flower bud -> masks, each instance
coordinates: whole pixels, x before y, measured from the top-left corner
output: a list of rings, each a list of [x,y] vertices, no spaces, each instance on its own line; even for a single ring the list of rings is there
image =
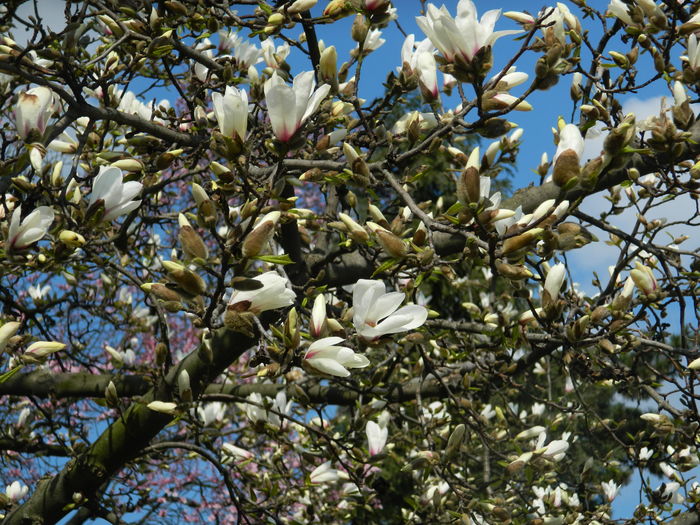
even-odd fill
[[[150,410],[170,415],[175,415],[177,412],[177,404],[172,402],[152,401],[147,406]]]
[[[4,351],[12,337],[16,334],[21,326],[20,322],[13,321],[9,321],[0,326],[0,354]]]
[[[111,380],[105,389],[104,395],[107,405],[111,407],[117,407],[119,404],[119,399],[117,391],[116,386]]]
[[[247,258],[256,257],[273,237],[276,225],[282,214],[278,211],[274,211],[269,213],[261,219],[257,226],[247,235],[243,243],[242,250],[242,255]]]
[[[37,341],[27,348],[21,358],[26,362],[33,363],[43,363],[49,355],[64,349],[66,345],[62,343],[45,341]]]
[[[191,259],[198,258],[206,260],[208,257],[208,250],[203,240],[189,223],[183,214],[179,214],[178,219],[180,226],[178,237],[180,244],[187,259]]]
[[[193,296],[197,296],[203,294],[206,290],[206,283],[199,275],[180,264],[170,261],[163,261],[163,266],[166,270],[170,278],[185,292]]]
[[[84,245],[86,242],[85,238],[81,235],[77,233],[70,230],[62,230],[59,235],[59,240],[64,244],[69,247],[73,248],[77,248]]]
[[[178,376],[178,389],[179,395],[181,400],[185,402],[191,402],[193,399],[193,395],[190,384],[190,379],[188,371],[183,369]]]

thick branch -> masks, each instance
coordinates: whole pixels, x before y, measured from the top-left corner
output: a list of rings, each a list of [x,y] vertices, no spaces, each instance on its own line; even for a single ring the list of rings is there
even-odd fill
[[[256,341],[239,334],[222,330],[216,333],[212,340],[213,361],[209,362],[202,357],[208,355],[200,349],[191,353],[176,368],[172,368],[163,381],[148,391],[140,402],[135,402],[82,454],[68,463],[59,474],[48,480],[42,481],[28,500],[5,518],[4,524],[9,525],[29,523],[55,523],[66,514],[65,507],[72,502],[75,493],[80,493],[88,500],[93,500],[99,487],[140,453],[159,432],[172,420],[172,416],[152,411],[145,405],[154,400],[172,401],[177,378],[182,370],[188,371],[194,396],[202,393],[205,387]]]

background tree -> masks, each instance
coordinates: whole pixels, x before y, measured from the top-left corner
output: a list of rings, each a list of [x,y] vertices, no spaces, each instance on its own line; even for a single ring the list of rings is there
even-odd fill
[[[1,13],[0,76],[2,94],[0,240],[0,410],[6,423],[1,432],[5,523],[55,523],[69,513],[72,524],[100,517],[108,522],[339,523],[611,523],[611,504],[633,473],[642,479],[638,504],[626,523],[697,523],[699,494],[692,470],[697,464],[697,244],[677,228],[697,225],[699,129],[696,119],[699,13],[696,3],[647,0],[561,3],[535,12],[478,13],[470,0],[439,8],[423,2],[393,7],[388,0],[233,2],[84,0],[65,4],[65,28],[53,31],[42,19],[41,2],[13,2]],[[557,94],[564,85],[571,104],[553,126],[555,146],[531,167],[514,111],[536,110],[540,92]],[[382,34],[395,35],[414,20],[427,38],[406,35],[400,58],[388,56],[383,88],[363,92],[370,57],[382,52]],[[575,262],[578,251],[604,243],[616,250],[617,263],[580,291]],[[657,114],[643,120],[624,110],[625,96],[646,90],[670,95]],[[602,133],[600,150],[588,154],[595,131]],[[526,186],[522,173],[534,169],[538,183]],[[658,215],[676,207],[670,221]]]

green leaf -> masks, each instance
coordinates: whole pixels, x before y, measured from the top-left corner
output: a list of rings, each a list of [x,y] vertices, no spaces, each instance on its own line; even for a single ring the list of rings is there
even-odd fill
[[[372,277],[376,277],[375,276],[384,272],[391,268],[397,264],[397,260],[395,259],[391,259],[387,261],[386,261],[381,265],[373,272]]]
[[[278,256],[276,255],[257,256],[254,259],[273,264],[278,264],[282,265],[293,264],[293,262],[290,257],[286,254]]]
[[[21,370],[25,366],[21,365],[1,375],[0,376],[0,384],[4,383],[12,377]]]

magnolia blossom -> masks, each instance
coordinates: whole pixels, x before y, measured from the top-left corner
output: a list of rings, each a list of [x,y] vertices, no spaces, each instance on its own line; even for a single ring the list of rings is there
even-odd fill
[[[219,48],[223,50],[230,50],[237,66],[241,70],[247,70],[262,59],[262,51],[254,44],[242,38],[239,33],[230,31],[226,32],[219,32]]]
[[[6,486],[5,494],[10,500],[15,502],[20,500],[26,495],[28,491],[28,487],[16,480],[10,484]]]
[[[418,25],[448,61],[452,62],[458,59],[469,63],[481,49],[492,44],[502,36],[519,33],[521,31],[514,30],[494,32],[494,26],[500,15],[500,10],[491,10],[486,12],[478,22],[476,8],[471,0],[460,0],[457,6],[457,17],[453,18],[444,5],[439,9],[432,4],[428,4],[427,15],[415,18]]]
[[[385,286],[382,281],[360,279],[354,287],[353,292],[353,322],[358,334],[365,339],[372,340],[385,335],[414,329],[424,324],[427,318],[428,312],[425,307],[413,304],[406,305],[399,308],[405,297],[405,293],[399,292],[385,293]]]
[[[245,139],[247,129],[248,107],[248,99],[246,91],[242,89],[240,90],[231,86],[227,86],[224,95],[217,93],[212,94],[212,101],[214,108],[214,112],[221,132],[224,136],[231,137],[237,135],[241,140]]]
[[[336,481],[340,479],[347,479],[347,473],[331,468],[331,461],[327,461],[316,468],[310,473],[309,479],[312,484],[317,484]]]
[[[14,210],[11,217],[8,234],[8,250],[22,250],[44,237],[54,220],[54,212],[52,208],[47,206],[40,206],[34,210],[21,221],[21,205],[18,205]]]
[[[216,422],[220,422],[225,418],[226,406],[223,402],[214,401],[197,406],[196,411],[197,416],[204,426],[208,426]]]
[[[278,69],[281,62],[282,64],[290,52],[290,47],[288,43],[285,43],[279,46],[275,47],[274,43],[272,39],[268,39],[261,42],[262,56],[267,66],[273,69]]]
[[[282,277],[272,270],[253,278],[263,284],[262,287],[255,290],[234,290],[229,302],[229,307],[237,305],[246,307],[245,309],[254,313],[259,314],[265,311],[291,306],[294,302],[296,296],[293,290],[287,288],[288,283],[288,279]]]
[[[338,337],[326,337],[313,342],[309,347],[304,357],[304,364],[315,371],[328,375],[340,377],[348,377],[351,373],[346,369],[351,368],[364,368],[370,364],[369,360],[364,356],[356,353],[350,348],[336,345],[345,339]]]
[[[437,67],[434,55],[434,47],[431,41],[427,38],[415,44],[415,51],[414,48],[415,36],[411,33],[405,40],[401,50],[401,54],[402,64],[407,64],[411,71],[417,75],[423,93],[433,99],[438,97],[437,71]]]
[[[687,47],[687,55],[680,58],[687,62],[689,67],[694,70],[700,68],[700,46],[698,46],[698,40],[694,32],[689,36]]]
[[[312,309],[312,313],[309,325],[309,331],[313,338],[319,337],[322,333],[326,325],[327,316],[326,311],[326,302],[323,294],[319,294],[315,299]]]
[[[561,154],[568,150],[572,150],[577,156],[580,159],[583,153],[584,145],[584,140],[578,127],[573,124],[566,124],[563,129],[559,133],[559,142],[552,162],[555,163]]]
[[[566,276],[566,268],[563,263],[559,263],[550,268],[547,274],[544,285],[544,289],[549,295],[550,299],[555,299],[558,295],[562,285]]]
[[[635,25],[629,13],[628,9],[628,5],[621,0],[611,0],[611,1],[608,7],[608,13],[612,16],[617,18],[626,26],[630,26]]]
[[[607,481],[609,482],[602,482],[601,487],[606,498],[611,503],[616,497],[619,491],[621,486],[617,484],[612,480]]]
[[[224,443],[222,446],[222,452],[226,458],[234,458],[242,460],[247,460],[253,458],[253,453],[247,450],[241,448],[229,443]]]
[[[205,38],[195,45],[195,50],[196,50],[208,59],[213,60],[212,44],[208,38]],[[197,61],[193,61],[193,72],[200,82],[205,83],[209,72],[209,68],[203,64]]]
[[[277,138],[283,142],[288,142],[296,132],[317,109],[332,87],[325,83],[317,89],[313,71],[305,71],[296,76],[291,87],[287,85],[281,77],[274,73],[264,86],[265,97],[273,131]]]
[[[54,94],[50,88],[40,86],[19,94],[18,101],[15,110],[15,119],[17,131],[20,137],[24,140],[28,138],[32,131],[36,131],[40,134],[43,134],[54,109]]]
[[[370,456],[374,456],[380,453],[384,447],[388,438],[388,428],[372,421],[368,421],[366,427],[366,432],[368,443],[369,452]]]
[[[417,126],[420,131],[427,131],[437,126],[438,122],[434,114],[426,112],[413,111],[404,115],[397,121],[392,129],[392,133],[397,134],[403,134],[413,126]]]
[[[644,295],[649,295],[653,293],[657,290],[658,286],[657,282],[653,274],[653,271],[647,266],[637,262],[635,268],[629,272],[631,278]]]
[[[387,41],[381,37],[381,30],[377,29],[372,29],[368,31],[364,41],[362,49],[363,53],[368,53],[374,51],[383,45]]]
[[[121,215],[129,213],[137,208],[141,202],[140,200],[135,201],[131,200],[141,192],[143,185],[136,181],[123,182],[123,175],[121,169],[114,167],[105,167],[103,166],[93,182],[92,193],[90,202],[91,206],[101,200],[104,204],[105,213],[103,220],[110,221]]]

